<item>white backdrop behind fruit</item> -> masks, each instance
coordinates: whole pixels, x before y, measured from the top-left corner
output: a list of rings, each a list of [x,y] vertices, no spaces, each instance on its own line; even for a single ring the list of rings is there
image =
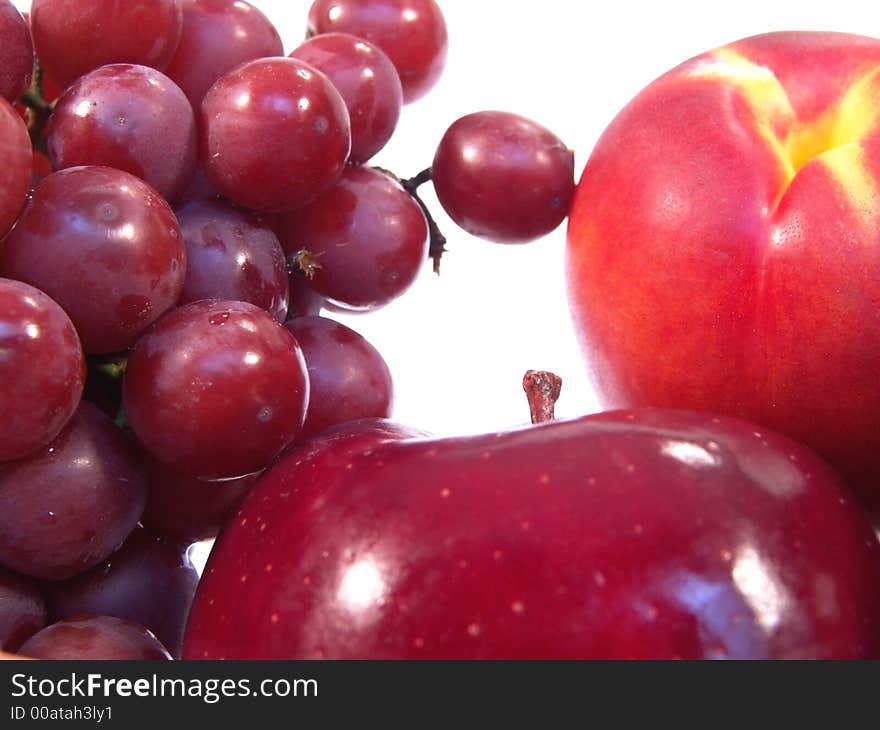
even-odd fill
[[[692,0],[587,3],[565,0],[511,3],[507,0],[441,0],[450,36],[448,58],[442,78],[429,95],[405,107],[393,138],[371,162],[408,178],[430,165],[437,144],[450,123],[470,112],[493,109],[515,112],[539,122],[558,135],[575,153],[575,170],[578,177],[597,138],[620,109],[652,79],[693,55],[748,35],[782,29],[821,29],[880,35],[880,21],[865,2],[808,3],[747,1],[721,5]],[[391,368],[395,386],[394,419],[439,435],[486,432],[528,422],[528,408],[519,386],[525,369],[550,369],[564,378],[557,417],[575,416],[599,409],[571,331],[563,272],[565,225],[539,241],[524,245],[503,245],[484,242],[462,231],[443,213],[429,184],[419,190],[449,241],[438,277],[427,260],[413,288],[383,309],[361,315],[325,313],[360,332],[381,352]],[[288,54],[303,40],[310,0],[250,0],[276,25]],[[31,0],[14,0],[16,6],[26,12]],[[200,563],[204,549],[193,556]]]

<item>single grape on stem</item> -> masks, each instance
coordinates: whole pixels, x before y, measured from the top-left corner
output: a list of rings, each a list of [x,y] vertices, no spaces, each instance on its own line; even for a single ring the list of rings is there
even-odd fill
[[[73,324],[62,308],[42,291],[22,282],[0,278],[0,421],[0,462],[28,456],[54,439],[73,416],[79,404],[86,378],[86,365],[80,341]]]
[[[186,259],[182,236],[171,208],[155,190],[129,173],[107,167],[85,166],[58,171],[42,180],[34,189],[18,223],[0,248],[0,274],[30,283],[46,292],[65,309],[75,324],[86,353],[113,353],[131,346],[141,331],[177,302],[184,283]]]
[[[99,616],[77,618],[52,624],[31,637],[20,649],[20,654],[34,659],[91,661],[108,660],[122,661],[167,660],[171,658],[167,650],[155,636],[143,626],[113,617]]]
[[[315,199],[338,180],[348,159],[351,146],[350,122],[345,102],[327,77],[304,62],[290,58],[264,58],[243,64],[222,77],[210,88],[201,105],[201,163],[208,180],[220,194],[243,207],[262,212],[283,212],[297,209]]]
[[[239,301],[206,300],[181,306],[156,323],[136,343],[129,358],[123,385],[123,402],[128,421],[139,441],[159,460],[173,468],[193,476],[209,479],[235,478],[262,470],[297,437],[304,421],[309,396],[308,379],[300,348],[292,334],[267,312],[251,304]]]
[[[358,166],[347,167],[339,183],[311,204],[282,218],[280,230],[281,243],[287,255],[294,258],[305,270],[309,286],[333,304],[345,309],[364,311],[380,308],[403,294],[411,286],[422,269],[428,253],[428,228],[424,214],[413,198],[391,177],[374,169]]]
[[[15,222],[26,200],[31,181],[32,163],[33,158],[30,138],[24,122],[17,112],[5,98],[0,98],[0,239],[4,236]]]
[[[315,0],[309,10],[308,23],[309,36],[333,32],[346,33],[364,38],[382,49],[395,65],[401,81],[405,103],[413,102],[428,93],[438,81],[445,67],[448,44],[448,35],[445,20],[435,0]]]
[[[11,102],[17,101],[30,86],[34,62],[34,53],[29,28],[23,17],[10,0],[0,0],[0,96]]]
[[[102,564],[81,575],[68,580],[44,584],[50,623],[86,615],[106,615],[139,623],[156,635],[173,656],[179,656],[186,619],[198,581],[198,574],[187,553],[188,545],[154,534],[139,525],[122,546]]]
[[[182,304],[203,299],[220,299],[246,301],[264,309],[281,322],[286,319],[289,301],[288,267],[284,252],[274,232],[258,218],[221,200],[194,200],[175,209],[187,252],[187,271],[180,302]]]
[[[392,62],[382,50],[364,39],[346,33],[327,33],[310,38],[294,50],[289,56],[306,62],[326,75],[341,94],[350,115],[352,142],[350,161],[354,163],[364,163],[382,149],[395,131],[403,102],[403,94],[399,76]]]
[[[567,216],[574,190],[574,155],[557,136],[537,123],[515,114],[496,111],[482,111],[460,118],[448,128],[436,150],[430,173],[439,202],[451,218],[462,228],[475,236],[502,243],[523,243],[534,240],[553,231]]]
[[[113,63],[132,63],[145,65],[162,70],[170,61],[180,40],[183,23],[181,0],[64,0],[32,0],[30,15],[32,33],[35,49],[45,73],[62,87],[66,87],[78,77],[100,66]]]
[[[390,416],[393,402],[393,380],[387,364],[378,351],[362,336],[346,326],[325,317],[307,316],[288,320],[285,326],[293,333],[301,347],[309,375],[310,389],[310,401],[300,438],[305,438],[334,425],[369,417],[386,418]]]
[[[164,74],[152,68],[129,64],[113,64],[100,67],[76,80],[58,100],[48,124],[46,146],[49,159],[56,170],[83,165],[102,165],[131,173],[145,181],[168,201],[173,202],[181,196],[194,176],[197,164],[198,142],[195,118],[188,100],[178,86]]]
[[[180,41],[165,73],[177,83],[189,99],[193,109],[197,110],[211,85],[223,75],[241,63],[259,58],[284,55],[283,46],[277,30],[259,9],[245,0],[183,0],[183,27]]]
[[[127,435],[93,405],[83,401],[71,420],[59,436],[35,454],[24,459],[0,463],[0,564],[23,574],[46,580],[59,580],[80,574],[104,560],[118,548],[133,530],[143,511],[146,499],[146,485],[136,450]]]

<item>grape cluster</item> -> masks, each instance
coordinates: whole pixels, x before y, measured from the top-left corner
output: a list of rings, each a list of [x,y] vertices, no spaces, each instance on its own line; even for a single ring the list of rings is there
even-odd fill
[[[0,0],[0,649],[44,657],[165,658],[176,655],[198,576],[186,553],[190,543],[215,536],[267,467],[294,444],[341,422],[391,415],[394,383],[383,357],[362,336],[321,313],[373,311],[406,293],[430,256],[438,263],[444,241],[416,188],[433,178],[441,205],[466,231],[490,240],[521,243],[551,232],[566,216],[574,186],[572,153],[550,132],[523,117],[501,112],[478,112],[451,125],[427,171],[406,180],[368,164],[394,133],[404,105],[424,96],[441,76],[447,54],[447,28],[435,0],[315,0],[308,15],[308,38],[286,57],[277,28],[255,7],[241,0],[33,0],[28,19],[7,0]]]

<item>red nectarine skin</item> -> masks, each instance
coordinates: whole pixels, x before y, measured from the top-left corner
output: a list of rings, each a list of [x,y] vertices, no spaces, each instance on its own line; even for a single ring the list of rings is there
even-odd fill
[[[421,439],[378,422],[355,422],[294,447],[260,482],[218,539],[200,584],[185,636],[184,658],[361,659],[436,658],[731,658],[877,657],[880,649],[880,550],[867,518],[826,464],[797,443],[739,421],[671,411],[616,412],[473,438]]]
[[[650,85],[623,110],[601,137],[583,174],[571,212],[567,266],[569,298],[579,339],[604,408],[651,406],[714,411],[748,418],[798,438],[825,455],[856,483],[869,506],[880,507],[880,237],[880,41],[846,34],[787,32],[752,37],[687,61]]]

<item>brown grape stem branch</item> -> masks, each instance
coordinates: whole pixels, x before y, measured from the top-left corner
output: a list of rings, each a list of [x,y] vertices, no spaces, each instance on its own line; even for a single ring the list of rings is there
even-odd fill
[[[529,370],[525,374],[522,384],[528,400],[531,414],[531,423],[536,424],[553,421],[555,417],[554,408],[560,394],[562,382],[561,378],[553,373],[546,371]]]
[[[433,273],[440,275],[440,261],[446,248],[447,239],[440,230],[435,220],[424,202],[417,192],[419,187],[432,179],[431,168],[427,168],[412,178],[399,181],[402,186],[413,198],[420,207],[427,221],[429,233],[429,257],[433,262]]]
[[[22,97],[20,102],[27,110],[27,125],[30,138],[34,149],[44,154],[46,153],[45,129],[53,110],[54,105],[46,102],[43,87],[43,73],[39,64],[35,62],[31,86]]]

